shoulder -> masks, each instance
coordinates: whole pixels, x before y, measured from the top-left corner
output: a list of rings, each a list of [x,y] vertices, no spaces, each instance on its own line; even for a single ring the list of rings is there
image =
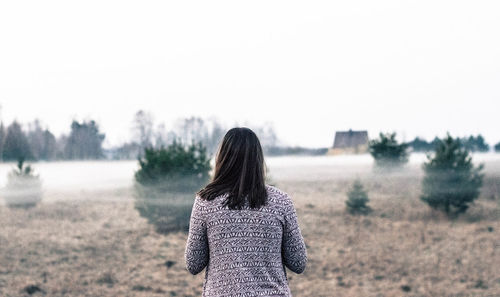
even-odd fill
[[[194,201],[193,207],[196,211],[203,212],[205,211],[208,206],[209,201],[208,201],[197,194],[196,195]]]
[[[223,208],[223,203],[225,199],[229,195],[226,193],[224,194],[219,195],[213,199],[209,200],[205,199],[198,194],[197,193],[194,200],[194,204],[193,208],[200,213],[211,213],[219,210]]]
[[[292,199],[288,193],[282,190],[275,186],[270,185],[266,185],[266,189],[268,194],[268,199],[275,204],[280,208],[287,208],[294,205],[293,204]]]
[[[267,191],[272,194],[284,196],[288,195],[287,193],[277,187],[272,185],[266,184],[265,186]]]
[[[286,197],[290,197],[290,195],[286,192],[279,188],[273,185],[266,184],[266,186],[265,186],[268,193],[274,196]]]

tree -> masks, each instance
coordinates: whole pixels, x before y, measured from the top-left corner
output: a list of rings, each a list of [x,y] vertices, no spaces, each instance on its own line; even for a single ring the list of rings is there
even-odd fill
[[[242,125],[248,127],[253,130],[258,137],[262,147],[265,153],[267,153],[269,148],[276,147],[278,143],[278,139],[275,130],[274,126],[272,122],[266,122],[260,125],[256,125],[246,122]]]
[[[208,128],[205,122],[201,117],[193,117],[181,119],[178,119],[176,124],[175,133],[182,143],[187,143],[200,142],[206,145],[208,141],[209,135]]]
[[[106,135],[99,132],[99,128],[96,122],[92,120],[80,123],[74,120],[71,125],[71,131],[66,143],[64,150],[66,159],[98,159],[103,157],[102,143]]]
[[[494,146],[495,152],[500,152],[500,142],[498,143]]]
[[[4,145],[5,141],[6,133],[5,128],[3,122],[0,122],[0,162],[3,158]]]
[[[417,136],[414,140],[408,143],[408,147],[412,148],[413,151],[418,152],[425,152],[429,151],[433,149],[433,144],[426,141],[426,140],[418,138]]]
[[[356,179],[347,194],[348,198],[345,203],[346,203],[346,207],[347,211],[351,214],[366,214],[370,212],[371,208],[367,204],[369,200],[366,192],[363,188],[363,186],[360,181]]]
[[[277,147],[279,142],[274,126],[272,122],[266,122],[259,125],[250,123],[245,121],[241,126],[247,127],[253,130],[258,137],[263,150],[264,154],[270,154]],[[236,122],[234,126],[239,126],[241,125]]]
[[[370,141],[369,146],[370,154],[374,157],[376,166],[381,168],[402,166],[408,162],[408,150],[407,152],[408,145],[404,143],[399,145],[395,138],[397,133],[387,134],[379,133],[379,139],[377,139]]]
[[[66,146],[68,142],[68,136],[64,134],[60,135],[56,140],[55,148],[56,152],[56,159],[60,160],[62,159],[66,159],[66,151],[65,153]]]
[[[45,129],[42,136],[43,142],[42,149],[40,152],[40,158],[43,160],[52,160],[56,159],[57,153],[57,141],[55,136],[47,129]]]
[[[132,129],[133,133],[133,141],[139,144],[142,152],[146,148],[153,147],[154,128],[153,130],[154,122],[153,117],[151,113],[141,110],[136,112],[134,117]]]
[[[155,141],[154,139],[155,147],[159,147],[166,146],[171,143],[168,142],[168,133],[167,131],[164,123],[162,123],[157,126],[156,131],[154,131],[154,135]]]
[[[218,148],[219,143],[221,142],[227,130],[216,118],[213,118],[209,120],[211,126],[208,140],[206,144],[207,150],[210,155],[214,155],[216,152]]]
[[[47,129],[42,128],[39,120],[35,120],[32,124],[29,125],[28,138],[30,145],[32,155],[35,160],[51,160],[55,159],[56,155],[56,140],[54,135]]]
[[[467,138],[463,138],[461,142],[464,147],[469,151],[474,152],[488,152],[489,150],[489,146],[485,141],[484,137],[480,134],[476,137],[472,136],[472,135]]]
[[[140,147],[138,143],[134,142],[129,142],[131,143],[125,143],[120,146],[116,148],[112,151],[112,159],[119,160],[131,160],[135,159],[139,156],[141,155]]]
[[[5,138],[4,146],[3,151],[3,160],[9,161],[21,159],[31,159],[32,157],[31,150],[28,139],[22,129],[20,124],[15,120],[7,129],[7,134]]]
[[[190,117],[192,118],[178,119],[174,135],[178,135],[182,142],[186,143],[197,142],[201,142],[206,148],[209,155],[215,154],[219,144],[227,130],[215,117],[210,118],[206,120],[198,117]]]
[[[267,149],[267,148],[274,147],[277,145],[278,139],[275,131],[274,126],[271,122],[266,122],[261,126],[255,127],[255,132],[258,137],[263,147]]]
[[[43,131],[41,127],[40,121],[37,119],[32,123],[28,124],[28,131],[27,135],[31,150],[32,155],[35,160],[39,160],[41,156],[41,152],[43,149]]]
[[[476,138],[476,151],[483,152],[488,152],[490,148],[489,144],[486,143],[484,138],[482,135],[478,135]]]
[[[441,140],[435,150],[434,155],[427,154],[428,162],[423,164],[424,173],[421,200],[427,203],[432,208],[444,211],[449,217],[465,212],[473,201],[479,197],[483,176],[480,172],[485,165],[474,166],[469,152],[463,145],[459,139],[453,139],[448,133],[445,138]]]
[[[439,144],[441,141],[441,139],[439,137],[435,136],[435,138],[430,142],[431,146],[431,151],[435,150],[435,149]]]

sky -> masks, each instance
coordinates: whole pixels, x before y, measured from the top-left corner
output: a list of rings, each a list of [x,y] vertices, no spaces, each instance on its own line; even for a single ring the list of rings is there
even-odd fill
[[[37,118],[55,134],[68,133],[71,120],[95,119],[106,134],[106,147],[129,141],[131,124],[135,112],[140,109],[152,112],[157,123],[173,124],[176,119],[190,116],[213,117],[230,126],[236,123],[272,123],[283,144],[311,147],[332,146],[335,130],[368,130],[371,139],[381,132],[397,132],[399,140],[412,140],[416,135],[429,139],[449,132],[457,136],[482,133],[490,144],[499,143],[500,79],[500,1],[402,1],[371,0],[337,1],[100,1],[0,1],[0,99],[2,121],[7,124],[16,119],[26,124]]]

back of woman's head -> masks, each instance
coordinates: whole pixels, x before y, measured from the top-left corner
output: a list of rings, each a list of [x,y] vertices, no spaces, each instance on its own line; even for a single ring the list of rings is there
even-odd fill
[[[219,147],[216,158],[215,170],[213,180],[204,188],[197,193],[202,199],[211,200],[220,195],[227,193],[229,194],[224,204],[231,209],[241,209],[247,199],[251,208],[259,208],[267,203],[267,192],[265,186],[265,167],[263,153],[259,140],[255,133],[248,128],[242,128],[232,128],[226,133]]]

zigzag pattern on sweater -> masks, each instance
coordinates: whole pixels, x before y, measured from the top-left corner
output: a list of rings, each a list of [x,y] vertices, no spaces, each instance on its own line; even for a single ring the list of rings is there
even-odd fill
[[[222,205],[228,194],[221,195],[213,200],[207,201],[196,196],[193,206],[185,255],[186,265],[189,271],[194,274],[199,273],[206,267],[203,296],[291,296],[286,273],[285,266],[297,273],[304,271],[307,260],[306,247],[297,220],[296,212],[292,201],[288,194],[275,187],[266,185],[268,197],[266,205],[257,210],[251,209],[246,205],[240,210],[232,210]]]

